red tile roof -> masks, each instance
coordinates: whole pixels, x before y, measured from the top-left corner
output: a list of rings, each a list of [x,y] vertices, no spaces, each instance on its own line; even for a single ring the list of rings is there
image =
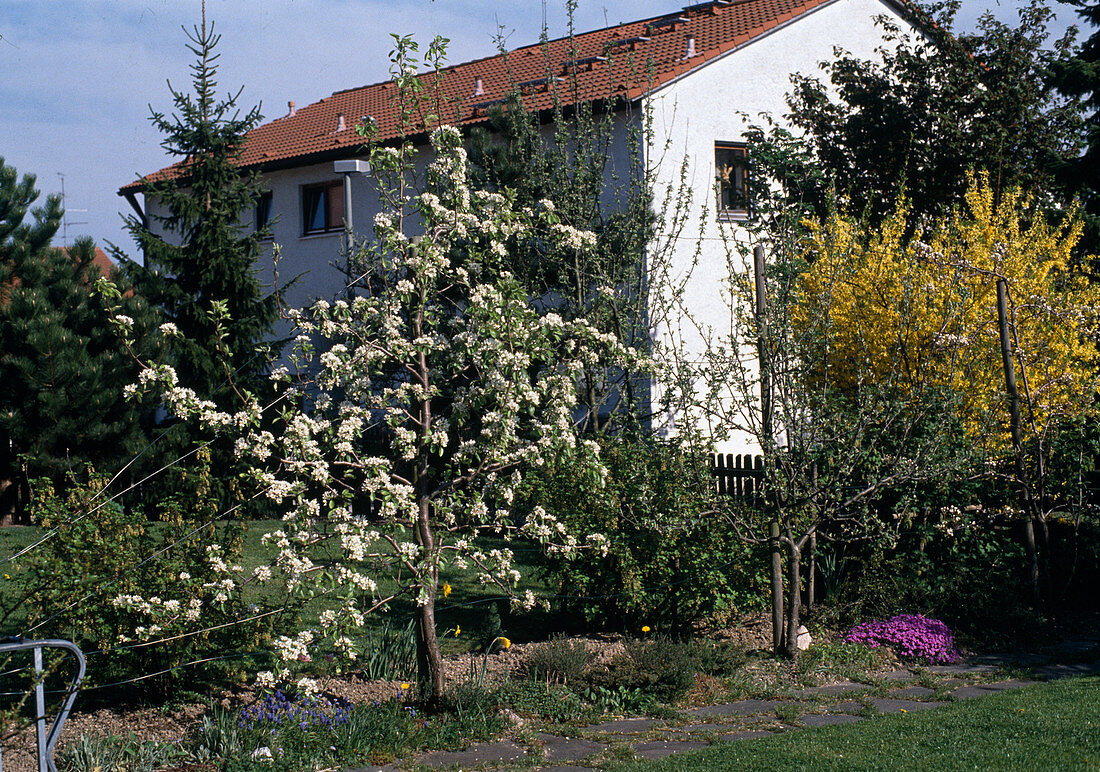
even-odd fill
[[[599,99],[634,100],[803,14],[828,4],[834,0],[712,0],[672,13],[541,43],[450,67],[421,77],[427,103],[436,102],[440,107],[425,112],[438,114],[443,123],[472,125],[487,121],[486,108],[519,90],[529,111],[552,109],[556,100],[568,105]],[[241,159],[242,167],[262,169],[317,162],[358,149],[365,142],[355,129],[361,118],[372,116],[381,142],[418,132],[419,122],[403,131],[396,99],[398,91],[393,80],[341,91],[256,128],[248,133]],[[120,195],[139,191],[143,183],[181,175],[179,163],[122,187]],[[688,38],[693,36],[695,55],[687,59]]]

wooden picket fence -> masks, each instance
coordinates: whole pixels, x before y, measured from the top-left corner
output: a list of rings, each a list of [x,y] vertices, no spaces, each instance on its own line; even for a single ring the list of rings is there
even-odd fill
[[[711,472],[715,479],[716,488],[719,495],[726,495],[744,499],[750,502],[755,502],[761,494],[764,474],[764,459],[761,455],[754,456],[746,454],[715,454],[711,460]]]

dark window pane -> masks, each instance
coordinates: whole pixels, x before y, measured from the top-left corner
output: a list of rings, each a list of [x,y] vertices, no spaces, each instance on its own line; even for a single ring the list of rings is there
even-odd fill
[[[325,188],[308,188],[303,191],[304,219],[304,229],[307,233],[312,232],[325,231],[327,218]]]
[[[715,144],[715,163],[719,201],[719,213],[745,214],[748,209],[748,192],[746,176],[747,157],[744,145],[724,144]]]
[[[265,192],[260,195],[256,205],[255,226],[257,231],[263,230],[269,225],[271,218],[273,195],[271,192]]]

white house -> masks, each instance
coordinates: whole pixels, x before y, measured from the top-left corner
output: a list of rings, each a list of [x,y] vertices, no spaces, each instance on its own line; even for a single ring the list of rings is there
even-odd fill
[[[655,199],[679,185],[685,161],[694,205],[682,233],[692,236],[672,251],[672,272],[688,278],[682,299],[696,321],[729,326],[730,309],[717,280],[726,270],[727,246],[722,240],[737,235],[736,223],[747,218],[744,179],[746,117],[765,112],[782,117],[793,73],[815,73],[821,61],[833,58],[835,46],[867,59],[883,44],[882,28],[874,22],[880,15],[904,29],[914,29],[905,6],[894,0],[709,0],[654,17],[521,48],[443,69],[438,85],[443,121],[469,127],[487,122],[489,108],[519,90],[528,110],[549,112],[556,101],[602,99],[616,108],[617,121],[610,168],[624,169],[633,155],[655,170]],[[379,207],[377,193],[364,175],[338,173],[336,163],[363,158],[363,141],[355,126],[364,121],[374,124],[379,141],[395,141],[403,135],[393,81],[339,91],[314,104],[298,108],[290,102],[288,114],[254,129],[248,136],[241,165],[261,172],[265,192],[253,216],[258,225],[272,223],[273,241],[282,246],[281,278],[303,274],[287,300],[294,306],[339,293],[346,277],[334,266],[344,239],[345,200],[351,200],[352,228],[366,233]],[[665,320],[655,336],[675,343],[689,358],[705,344],[692,326]],[[141,207],[142,179],[119,190],[139,213],[162,214],[160,204],[148,195]],[[724,444],[724,452],[747,452],[753,448],[749,436],[735,436]],[[171,177],[171,166],[144,179]],[[649,131],[635,131],[647,115]]]

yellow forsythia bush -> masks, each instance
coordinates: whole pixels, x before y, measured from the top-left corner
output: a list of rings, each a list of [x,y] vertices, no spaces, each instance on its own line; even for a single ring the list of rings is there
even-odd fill
[[[964,209],[921,230],[911,225],[904,200],[877,232],[864,234],[855,220],[838,214],[821,223],[813,223],[806,257],[810,266],[802,277],[795,322],[810,344],[815,376],[836,390],[853,391],[865,383],[897,390],[898,395],[919,393],[930,387],[955,395],[970,439],[1001,449],[1008,443],[1008,415],[1004,407],[1005,384],[999,335],[996,281],[1006,279],[1023,419],[1033,431],[1041,431],[1050,421],[1086,410],[1092,401],[1097,361],[1097,322],[1100,293],[1072,263],[1071,252],[1081,234],[1081,224],[1071,210],[1056,225],[1030,211],[1031,199],[1019,190],[1007,191],[998,203],[985,176],[971,176]]]

